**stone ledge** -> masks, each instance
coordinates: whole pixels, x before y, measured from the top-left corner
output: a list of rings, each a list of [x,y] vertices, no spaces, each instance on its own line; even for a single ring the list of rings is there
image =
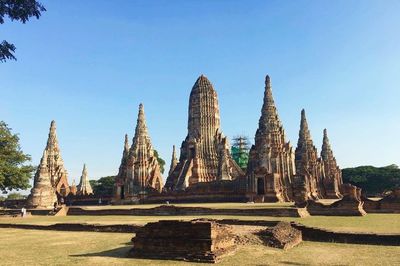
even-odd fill
[[[197,215],[229,215],[252,216],[261,216],[284,217],[305,217],[309,216],[308,212],[304,209],[300,208],[270,208],[258,209],[254,208],[244,209],[218,209],[199,207],[179,207],[172,205],[164,205],[158,207],[146,209],[141,208],[123,209],[117,209],[89,210],[77,207],[70,207],[68,211],[67,215],[126,215],[149,216],[177,216],[186,215],[190,216]]]
[[[19,229],[40,230],[44,230],[67,231],[71,231],[94,232],[104,232],[127,233],[135,233],[138,229],[143,226],[135,225],[124,224],[108,225],[92,224],[70,223],[61,223],[49,225],[44,225],[22,224],[14,224],[8,223],[6,224],[0,223],[0,228],[12,228]]]

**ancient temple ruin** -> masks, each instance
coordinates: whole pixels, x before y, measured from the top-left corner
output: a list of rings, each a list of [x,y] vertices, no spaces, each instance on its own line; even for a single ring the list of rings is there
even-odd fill
[[[116,178],[115,191],[115,200],[134,200],[152,191],[161,192],[162,186],[162,178],[159,164],[154,152],[148,132],[145,119],[144,108],[142,104],[140,104],[136,128],[132,145],[129,149],[129,144],[127,134],[125,137],[124,149],[118,174]]]
[[[64,163],[62,158],[60,149],[57,138],[56,129],[56,124],[54,120],[51,123],[47,143],[45,149],[45,153],[44,151],[42,159],[46,164],[46,169],[47,169],[51,184],[54,189],[59,197],[66,197],[70,192],[70,187],[68,183],[68,173],[64,167]]]
[[[177,191],[184,190],[197,184],[202,184],[221,181],[234,180],[244,175],[241,169],[232,158],[230,154],[230,148],[227,139],[221,132],[220,119],[217,94],[209,80],[202,74],[195,83],[190,93],[188,119],[188,133],[186,139],[182,142],[179,161],[167,178],[165,189],[168,191]]]
[[[258,196],[263,197],[262,201],[290,201],[292,198],[292,187],[291,180],[295,174],[294,153],[290,142],[286,141],[285,134],[282,124],[279,118],[273,97],[270,78],[267,74],[265,81],[265,90],[263,104],[261,111],[261,116],[259,120],[259,125],[255,135],[255,144],[251,147],[247,171],[248,181],[248,187],[249,191]]]
[[[42,158],[39,166],[34,177],[34,184],[30,194],[28,197],[27,202],[28,207],[35,208],[52,208],[57,201],[57,197],[55,189],[51,183],[51,179],[48,162],[47,161],[48,156],[47,154],[47,150],[44,150]]]
[[[301,112],[301,118],[298,142],[295,154],[296,176],[294,179],[293,192],[296,201],[303,201],[309,199],[318,199],[325,196],[323,184],[323,181],[325,177],[324,166],[322,159],[318,157],[317,149],[315,147],[312,140],[307,121],[304,108]]]
[[[341,198],[342,196],[340,192],[340,186],[343,184],[341,171],[337,164],[336,159],[333,154],[330,143],[328,137],[326,128],[323,132],[323,143],[321,153],[321,158],[324,164],[325,179],[323,180],[324,190],[326,198]]]
[[[311,138],[304,110],[302,110],[298,142],[295,150],[287,139],[273,97],[270,77],[266,75],[263,103],[254,145],[250,149],[246,174],[232,158],[227,138],[222,134],[217,94],[211,82],[202,74],[196,81],[190,93],[188,113],[188,133],[180,148],[179,160],[174,145],[167,179],[164,188],[157,160],[154,154],[148,134],[142,104],[139,109],[139,114],[133,143],[130,148],[128,139],[126,135],[123,154],[115,186],[115,199],[147,199],[143,202],[187,201],[233,201],[284,202],[293,201],[301,203],[322,198],[341,198],[340,187],[342,183],[341,173],[334,156],[325,130],[321,156],[320,158]]]
[[[79,195],[86,196],[84,195],[89,195],[93,194],[93,191],[89,181],[86,165],[85,163],[84,165],[79,185],[77,186],[77,190],[76,194]]]

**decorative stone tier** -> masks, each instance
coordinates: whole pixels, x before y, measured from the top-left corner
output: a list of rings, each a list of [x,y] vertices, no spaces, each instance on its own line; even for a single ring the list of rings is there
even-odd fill
[[[136,236],[132,239],[133,247],[129,254],[133,257],[149,258],[158,259],[170,259],[201,262],[209,262],[214,263],[219,261],[221,257],[233,252],[235,248],[234,236],[229,225],[222,225],[212,221],[160,221],[153,223],[149,223],[136,232]]]

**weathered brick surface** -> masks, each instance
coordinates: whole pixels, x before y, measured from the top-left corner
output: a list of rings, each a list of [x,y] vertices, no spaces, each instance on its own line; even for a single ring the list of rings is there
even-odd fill
[[[221,257],[234,251],[235,247],[234,238],[229,225],[222,225],[212,221],[160,221],[153,223],[149,223],[136,232],[136,236],[132,239],[133,247],[130,253],[131,256],[138,257],[164,259],[171,259],[204,262],[217,262]]]
[[[260,234],[261,236],[267,246],[284,249],[285,250],[289,249],[301,243],[302,241],[302,232],[299,230],[291,226],[291,224],[287,222],[279,222],[276,226],[269,228]]]

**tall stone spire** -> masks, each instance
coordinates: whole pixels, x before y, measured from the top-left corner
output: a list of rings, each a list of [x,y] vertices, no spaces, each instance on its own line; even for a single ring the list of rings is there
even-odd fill
[[[125,136],[125,142],[123,156],[120,167],[119,173],[116,178],[116,186],[115,197],[117,200],[126,199],[130,199],[132,200],[139,195],[145,194],[152,191],[156,191],[161,192],[162,188],[162,178],[159,165],[153,149],[146,124],[146,122],[143,104],[140,104],[135,132],[132,145],[128,150],[129,145],[128,143],[127,136]]]
[[[190,93],[188,115],[188,134],[181,147],[181,153],[179,162],[167,179],[166,186],[167,190],[181,190],[185,189],[193,184],[215,181],[225,179],[234,179],[244,174],[233,160],[230,155],[228,144],[225,137],[222,135],[220,125],[220,116],[218,104],[217,94],[209,80],[202,74],[196,81]]]
[[[175,145],[173,145],[173,149],[171,161],[169,172],[169,175],[173,172],[175,168],[178,163],[178,162],[176,154]]]
[[[323,134],[323,141],[321,153],[321,157],[324,163],[325,176],[324,181],[324,185],[326,193],[326,198],[338,198],[342,197],[339,187],[343,184],[341,171],[338,166],[329,142],[327,131],[328,130],[324,129]]]
[[[34,185],[29,196],[27,200],[27,206],[34,208],[52,208],[57,201],[57,197],[54,188],[51,183],[51,179],[47,162],[47,150],[44,150],[42,158],[39,166],[36,172],[34,179]]]
[[[306,190],[308,198],[319,198],[323,197],[324,193],[322,182],[324,175],[323,162],[318,157],[317,149],[315,147],[312,140],[307,121],[304,108],[301,112],[301,120],[300,125],[299,136],[297,146],[295,153],[295,159],[296,169],[297,175],[304,177],[306,187],[304,189]]]
[[[249,178],[249,185],[250,191],[263,197],[265,201],[290,201],[292,196],[291,187],[291,178],[295,173],[293,148],[285,138],[285,133],[281,122],[279,118],[273,97],[270,77],[267,75],[265,79],[265,86],[263,103],[261,111],[261,116],[259,120],[259,126],[256,132],[255,139],[255,144],[251,147],[247,174]]]
[[[80,195],[88,195],[93,194],[93,191],[90,184],[87,171],[86,164],[84,164],[82,173],[81,177],[80,182],[77,188],[77,194]]]

